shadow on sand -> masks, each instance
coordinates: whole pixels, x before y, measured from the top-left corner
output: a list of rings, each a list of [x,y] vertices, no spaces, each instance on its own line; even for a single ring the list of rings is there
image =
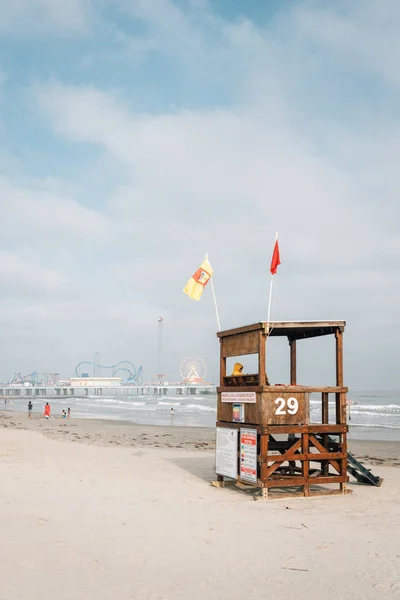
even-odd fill
[[[215,468],[215,456],[213,453],[209,453],[205,456],[200,457],[198,456],[191,456],[167,459],[172,463],[182,469],[199,479],[209,483],[215,479],[216,479]]]

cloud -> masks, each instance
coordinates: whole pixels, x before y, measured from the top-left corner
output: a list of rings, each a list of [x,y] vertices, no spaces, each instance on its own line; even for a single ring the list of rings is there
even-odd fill
[[[399,44],[398,32],[400,25],[400,5],[396,2],[387,2],[383,11],[380,5],[372,0],[356,0],[350,3],[342,0],[331,5],[323,5],[313,2],[308,5],[300,4],[293,12],[293,28],[307,46],[317,45],[320,51],[319,58],[321,65],[326,59],[327,52],[333,56],[336,64],[344,64],[346,69],[369,76],[376,75],[388,84],[398,86],[400,82],[400,68],[394,50]]]
[[[190,17],[173,2],[170,0],[136,0],[132,2],[129,0],[118,0],[115,4],[118,11],[146,24],[148,31],[148,37],[152,39],[155,45],[155,48],[172,51],[178,51],[182,44],[189,53],[197,52],[201,38],[201,31],[192,25]],[[170,35],[173,30],[176,35]],[[197,8],[193,5],[192,9]],[[205,7],[199,7],[201,10]]]
[[[25,229],[24,233],[29,236],[30,233],[36,236],[46,234],[53,238],[60,239],[60,235],[67,235],[80,238],[92,237],[97,238],[104,236],[109,230],[109,224],[107,218],[102,214],[85,207],[72,198],[68,197],[59,190],[55,193],[44,181],[29,188],[26,188],[13,184],[4,177],[0,177],[0,195],[2,210],[2,220],[8,232],[14,235],[17,230]]]
[[[72,141],[97,144],[125,164],[130,184],[117,188],[110,200],[110,214],[115,223],[130,237],[117,245],[129,259],[120,261],[113,274],[119,282],[119,289],[143,299],[161,291],[165,308],[174,306],[180,317],[170,313],[169,319],[181,328],[194,322],[212,331],[214,318],[212,305],[200,309],[184,301],[181,288],[207,250],[214,268],[223,327],[265,318],[261,297],[267,298],[268,264],[275,230],[279,228],[283,261],[273,317],[280,319],[303,318],[348,317],[358,332],[373,313],[382,325],[392,319],[396,308],[384,302],[386,296],[397,297],[398,291],[392,275],[393,269],[398,269],[399,243],[397,232],[389,230],[397,209],[393,204],[391,213],[380,213],[368,184],[371,174],[369,159],[376,141],[371,139],[355,175],[332,156],[317,154],[313,138],[301,136],[295,127],[285,123],[280,112],[260,113],[257,106],[248,105],[224,110],[184,111],[166,115],[135,114],[115,95],[91,88],[66,87],[56,84],[39,89],[37,97],[59,133]],[[359,144],[358,139],[347,132],[343,138],[333,139],[340,152],[347,152],[347,143]],[[372,281],[379,282],[379,293],[371,294]],[[374,175],[383,184],[379,169]],[[384,304],[387,310],[384,315],[380,309]],[[212,353],[212,341],[206,351]]]
[[[85,177],[71,183],[58,180],[49,167],[48,178],[16,184],[8,178],[0,180],[0,194],[6,225],[5,241],[17,252],[31,246],[31,257],[45,268],[66,274],[69,297],[30,303],[35,316],[29,335],[45,330],[49,340],[55,340],[54,323],[64,336],[65,359],[69,365],[76,347],[89,356],[94,348],[119,358],[132,358],[149,372],[155,369],[157,316],[164,314],[168,372],[173,373],[185,353],[205,356],[215,379],[218,361],[213,300],[207,288],[201,303],[193,303],[180,291],[208,251],[215,274],[214,280],[223,328],[266,318],[268,271],[275,233],[279,231],[282,259],[276,284],[274,317],[278,319],[348,318],[349,326],[346,347],[350,355],[354,382],[365,385],[375,356],[365,340],[366,323],[373,323],[377,354],[394,344],[389,324],[397,322],[399,251],[397,189],[400,183],[396,58],[400,42],[380,5],[337,2],[327,8],[312,2],[300,2],[266,20],[255,16],[247,6],[223,19],[210,2],[119,1],[109,5],[110,27],[121,43],[141,57],[122,72],[101,72],[88,63],[84,74],[56,73],[50,81],[45,70],[29,90],[33,101],[28,118],[39,119],[56,154],[61,147],[64,157],[79,150]],[[380,358],[381,380],[393,381],[388,360]],[[97,204],[95,178],[100,169],[105,192]],[[28,293],[26,305],[15,321],[29,322]],[[284,366],[274,361],[275,380],[284,379]],[[311,367],[320,359],[306,349],[305,357]],[[397,5],[390,2],[392,23],[397,23]],[[147,98],[157,96],[156,108],[147,106]],[[112,54],[116,46],[104,44],[103,52]],[[19,226],[24,236],[14,237]]]
[[[290,241],[287,259],[301,266],[307,264],[316,268],[353,268],[368,260],[374,261],[375,251],[370,242],[375,226],[375,215],[359,212],[363,187],[331,157],[317,155],[313,140],[302,137],[295,129],[282,123],[280,111],[262,115],[250,105],[229,110],[185,111],[166,115],[134,114],[116,96],[91,88],[67,87],[57,84],[36,89],[36,96],[57,131],[69,140],[99,145],[125,164],[130,178],[130,186],[118,188],[110,200],[110,209],[114,219],[132,223],[139,236],[144,227],[153,227],[163,239],[190,227],[192,242],[198,243],[217,234],[237,236],[241,244],[247,244],[246,256],[254,251],[250,243],[256,231],[261,237],[266,222],[271,237],[274,228],[285,220],[283,234]],[[380,259],[391,256],[398,243],[395,232],[381,240]],[[352,236],[357,227],[359,231],[358,244],[355,248]],[[327,244],[327,252],[319,253],[321,243]],[[347,133],[345,143],[356,143]],[[341,244],[337,243],[339,230],[342,234]],[[312,230],[312,236],[303,235],[306,230]]]
[[[15,252],[0,249],[0,277],[2,292],[2,298],[9,297],[21,296],[21,294],[43,292],[47,293],[63,291],[67,282],[65,276],[60,272],[46,268],[32,260],[30,256],[24,256]]]
[[[0,0],[0,34],[20,35],[46,33],[52,35],[67,34],[81,34],[88,31],[88,17],[92,9],[91,0]]]

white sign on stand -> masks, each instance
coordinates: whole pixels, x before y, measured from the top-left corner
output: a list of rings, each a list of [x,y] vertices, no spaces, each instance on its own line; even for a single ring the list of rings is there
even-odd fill
[[[221,401],[225,403],[250,403],[252,404],[256,403],[256,392],[221,392]]]
[[[257,429],[240,428],[240,479],[247,482],[257,484]]]
[[[238,430],[233,428],[217,427],[216,438],[216,474],[236,479],[238,472]]]

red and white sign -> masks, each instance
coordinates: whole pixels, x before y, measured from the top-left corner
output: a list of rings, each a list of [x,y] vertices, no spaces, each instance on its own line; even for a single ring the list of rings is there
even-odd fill
[[[256,392],[221,392],[221,401],[228,403],[256,403]]]
[[[257,429],[240,428],[240,479],[247,482],[257,484]]]

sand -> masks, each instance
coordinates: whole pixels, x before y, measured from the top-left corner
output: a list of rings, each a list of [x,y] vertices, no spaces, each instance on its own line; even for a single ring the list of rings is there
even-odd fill
[[[368,454],[383,463],[372,470],[385,479],[381,488],[352,484],[353,494],[344,496],[286,499],[254,502],[248,495],[236,489],[216,489],[208,483],[214,478],[213,430],[139,427],[101,422],[27,420],[26,415],[0,414],[0,529],[2,533],[0,548],[0,600],[110,600],[258,599],[350,598],[363,600],[400,597],[399,501],[400,469],[389,465],[398,461],[398,445],[378,443],[358,446],[364,455]]]
[[[52,439],[76,442],[101,446],[120,446],[124,447],[147,446],[154,448],[180,448],[188,450],[199,449],[215,451],[215,430],[211,428],[167,426],[169,427],[136,425],[131,422],[87,419],[68,419],[54,418],[46,420],[36,413],[29,420],[26,413],[0,411],[0,427],[38,431]],[[349,449],[355,457],[372,465],[383,465],[400,466],[400,442],[381,441],[349,440]]]

